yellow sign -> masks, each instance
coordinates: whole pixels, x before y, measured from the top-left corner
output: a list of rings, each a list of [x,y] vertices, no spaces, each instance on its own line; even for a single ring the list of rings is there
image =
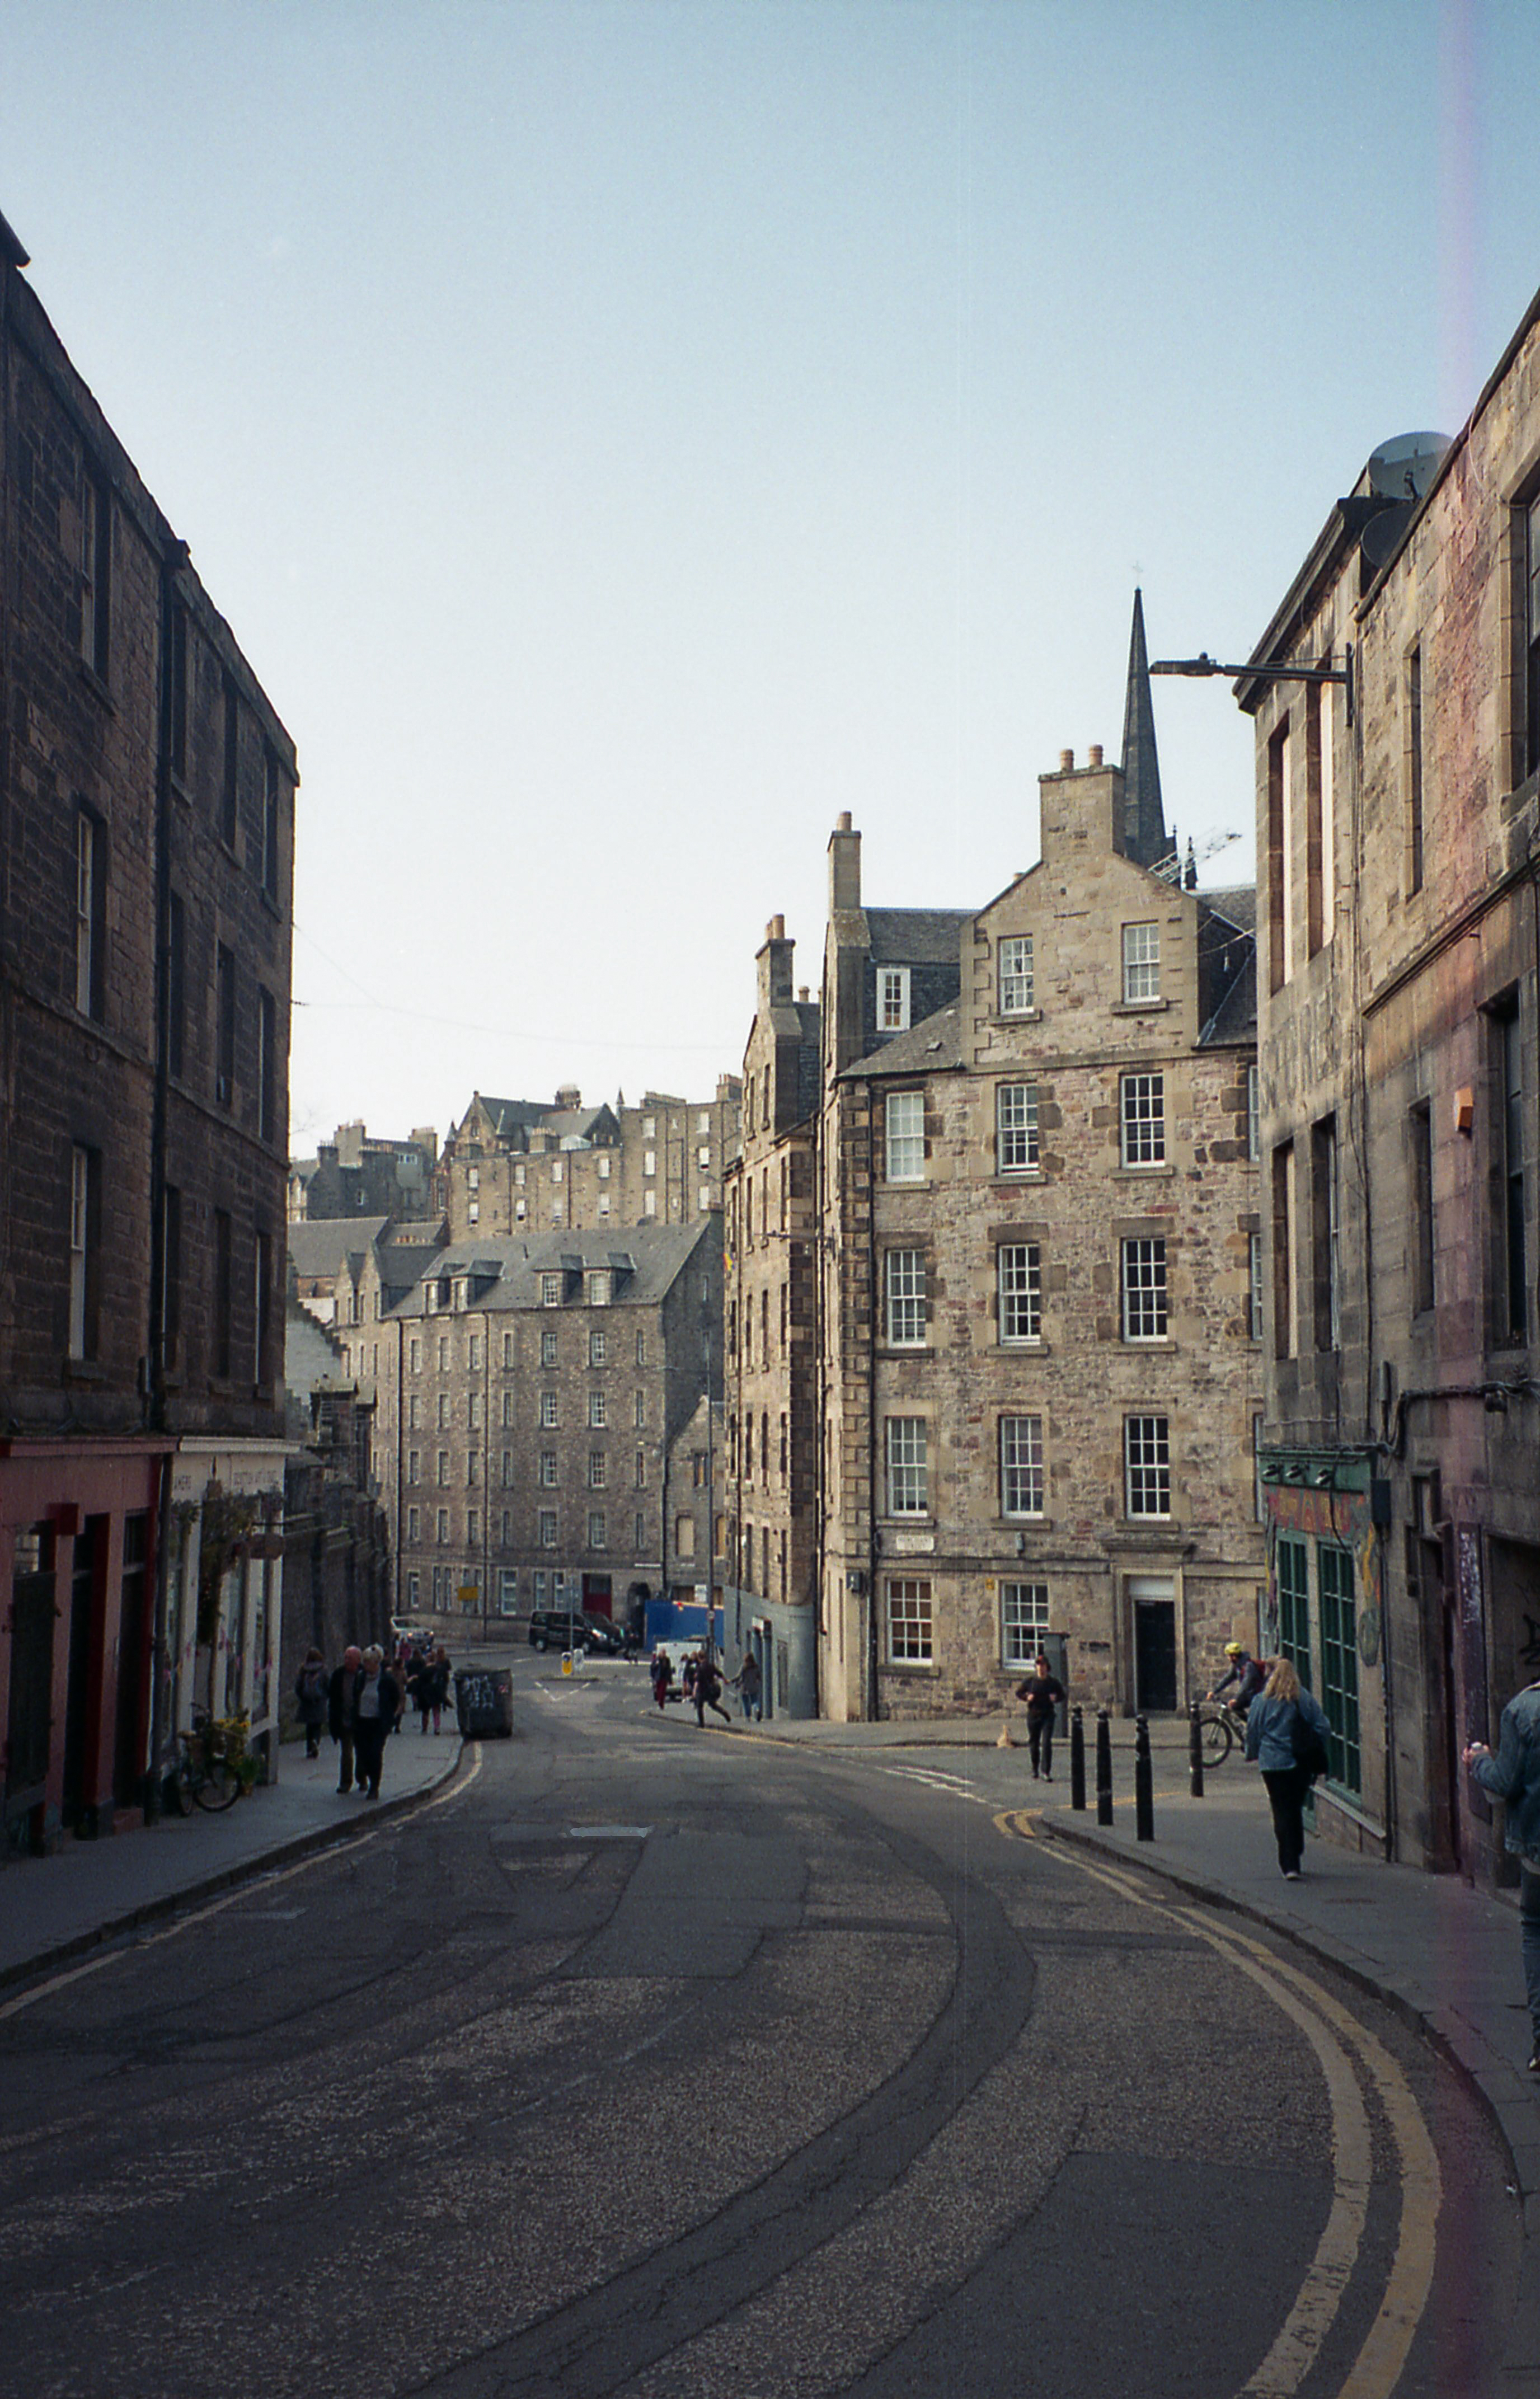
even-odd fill
[[[561,1672],[564,1676],[571,1676],[574,1672],[574,1658],[572,1652],[568,1651],[562,1653],[561,1661]]]

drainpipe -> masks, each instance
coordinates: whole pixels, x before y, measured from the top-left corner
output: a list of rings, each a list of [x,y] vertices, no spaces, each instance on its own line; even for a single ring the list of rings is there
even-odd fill
[[[877,1248],[875,1224],[875,1091],[868,1085],[870,1117],[866,1189],[868,1222],[869,1302],[864,1335],[867,1351],[869,1432],[869,1463],[867,1634],[868,1650],[869,1721],[879,1721],[880,1628],[878,1589],[879,1538],[877,1525],[880,1460],[876,1404],[875,1313],[877,1306]]]
[[[169,667],[176,576],[188,559],[187,545],[169,536],[160,561],[160,651],[157,698],[155,831],[155,1066],[152,1110],[149,1206],[150,1258],[146,1361],[142,1404],[146,1430],[163,1434],[167,1429],[165,1332],[167,1261],[165,1248],[166,1154],[169,1073],[169,939],[171,802],[170,775],[171,702]],[[162,1459],[156,1516],[156,1572],[152,1648],[152,1683],[149,1769],[143,1800],[146,1821],[154,1822],[160,1812],[166,1734],[165,1661],[169,1596],[168,1543],[171,1501],[171,1458],[169,1451]]]

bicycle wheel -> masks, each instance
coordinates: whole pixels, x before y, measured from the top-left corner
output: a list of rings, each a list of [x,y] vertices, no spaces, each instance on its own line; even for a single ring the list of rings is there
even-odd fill
[[[239,1781],[228,1760],[218,1756],[204,1765],[195,1783],[195,1795],[199,1805],[209,1811],[220,1811],[231,1806],[238,1796]]]
[[[1216,1769],[1223,1764],[1230,1753],[1234,1737],[1229,1724],[1220,1715],[1209,1715],[1202,1720],[1201,1743],[1205,1767],[1209,1769]]]
[[[186,1756],[182,1755],[173,1765],[166,1776],[164,1787],[166,1805],[170,1811],[182,1817],[190,1815],[194,1802],[192,1769]]]

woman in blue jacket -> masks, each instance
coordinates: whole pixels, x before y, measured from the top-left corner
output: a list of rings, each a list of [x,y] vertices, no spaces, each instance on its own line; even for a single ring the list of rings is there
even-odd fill
[[[1302,1879],[1304,1839],[1303,1807],[1316,1772],[1312,1766],[1299,1763],[1294,1742],[1295,1727],[1303,1722],[1312,1728],[1324,1744],[1330,1725],[1317,1700],[1301,1684],[1292,1663],[1286,1658],[1278,1658],[1259,1697],[1253,1701],[1247,1719],[1246,1755],[1260,1763],[1272,1810],[1280,1870],[1287,1880]]]

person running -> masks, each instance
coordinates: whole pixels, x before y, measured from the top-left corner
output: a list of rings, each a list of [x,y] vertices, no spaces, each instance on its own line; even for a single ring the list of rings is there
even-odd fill
[[[721,1703],[722,1679],[710,1653],[703,1651],[696,1660],[693,1693],[698,1726],[704,1728],[704,1711],[708,1705],[729,1726],[732,1720],[729,1712]]]
[[[1505,1802],[1505,1846],[1519,1863],[1520,1877],[1520,1916],[1522,1962],[1532,2028],[1532,2053],[1527,2065],[1531,2075],[1540,2076],[1540,1680],[1520,1690],[1503,1710],[1496,1755],[1483,1742],[1469,1742],[1462,1752],[1463,1762],[1485,1791]]]
[[[1247,1719],[1246,1755],[1260,1765],[1272,1812],[1280,1870],[1287,1880],[1303,1878],[1304,1804],[1313,1781],[1325,1766],[1329,1721],[1312,1693],[1303,1687],[1290,1659],[1279,1657],[1261,1694],[1251,1703]],[[1316,1755],[1309,1755],[1309,1733],[1316,1735]]]
[[[327,1723],[329,1711],[329,1680],[322,1651],[312,1645],[296,1678],[295,1690],[300,1723],[304,1730],[307,1761],[318,1758],[320,1735]]]
[[[363,1651],[362,1662],[355,1682],[355,1741],[356,1772],[359,1787],[371,1800],[378,1800],[385,1745],[400,1715],[401,1692],[395,1677],[385,1668],[383,1652],[379,1645],[371,1645]]]
[[[1230,1663],[1228,1672],[1207,1696],[1209,1701],[1219,1701],[1232,1685],[1236,1686],[1236,1696],[1230,1703],[1236,1713],[1244,1719],[1266,1680],[1265,1668],[1248,1652],[1242,1643],[1233,1640],[1226,1644],[1224,1653]]]
[[[1016,1696],[1026,1702],[1029,1744],[1033,1779],[1039,1779],[1040,1766],[1042,1779],[1051,1780],[1052,1747],[1057,1708],[1066,1701],[1064,1687],[1053,1674],[1046,1653],[1039,1653],[1034,1662],[1034,1673],[1017,1687]]]
[[[333,1672],[328,1687],[328,1720],[331,1736],[340,1751],[339,1795],[345,1795],[353,1789],[355,1775],[356,1689],[363,1654],[357,1646],[349,1646],[344,1651],[342,1663]]]

